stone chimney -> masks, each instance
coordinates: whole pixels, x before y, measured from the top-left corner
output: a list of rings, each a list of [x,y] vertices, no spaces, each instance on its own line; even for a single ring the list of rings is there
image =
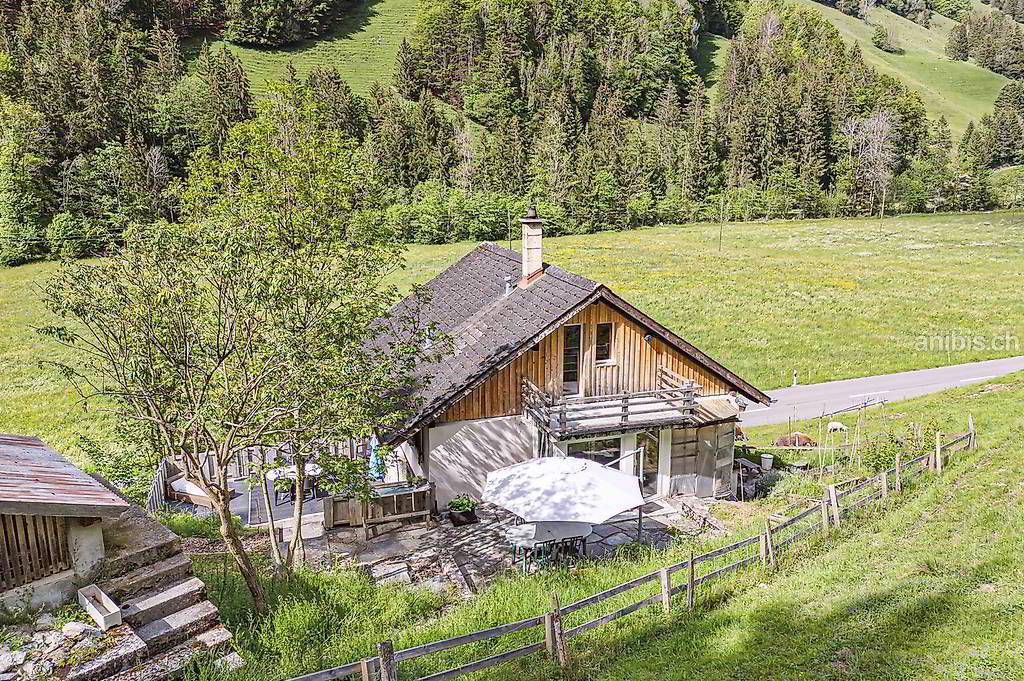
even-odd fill
[[[543,269],[542,242],[542,226],[543,222],[537,215],[536,208],[531,206],[521,220],[522,230],[522,275],[521,284],[527,284],[541,274]]]

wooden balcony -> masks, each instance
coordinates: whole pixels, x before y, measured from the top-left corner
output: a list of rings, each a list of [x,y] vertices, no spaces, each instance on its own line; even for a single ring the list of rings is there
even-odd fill
[[[696,423],[696,401],[700,388],[695,382],[686,380],[663,368],[659,372],[659,388],[648,391],[610,395],[558,399],[540,389],[525,378],[522,387],[524,412],[556,440],[572,439],[611,433],[647,430],[676,425],[691,425]]]

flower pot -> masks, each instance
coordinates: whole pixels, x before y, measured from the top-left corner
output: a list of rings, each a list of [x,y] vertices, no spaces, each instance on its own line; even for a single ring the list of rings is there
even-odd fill
[[[478,523],[479,520],[474,509],[469,511],[449,511],[449,519],[455,527]]]

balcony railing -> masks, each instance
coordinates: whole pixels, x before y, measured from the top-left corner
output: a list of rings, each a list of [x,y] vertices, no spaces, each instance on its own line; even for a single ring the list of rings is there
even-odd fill
[[[527,379],[523,379],[522,392],[524,413],[528,415],[543,429],[558,440],[608,433],[635,431],[674,425],[690,425],[696,422],[696,398],[701,388],[693,381],[689,381],[662,367],[659,371],[659,388],[647,391],[600,396],[557,399],[539,388]]]

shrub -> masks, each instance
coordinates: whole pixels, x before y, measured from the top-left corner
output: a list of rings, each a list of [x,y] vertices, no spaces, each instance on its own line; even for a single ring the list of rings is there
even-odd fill
[[[875,24],[871,40],[873,45],[877,48],[888,53],[901,54],[903,51],[895,39],[887,29],[880,24]]]
[[[99,253],[106,245],[107,238],[103,230],[86,217],[65,212],[61,212],[53,216],[46,229],[46,239],[49,246],[50,256],[55,259],[78,258]]]

